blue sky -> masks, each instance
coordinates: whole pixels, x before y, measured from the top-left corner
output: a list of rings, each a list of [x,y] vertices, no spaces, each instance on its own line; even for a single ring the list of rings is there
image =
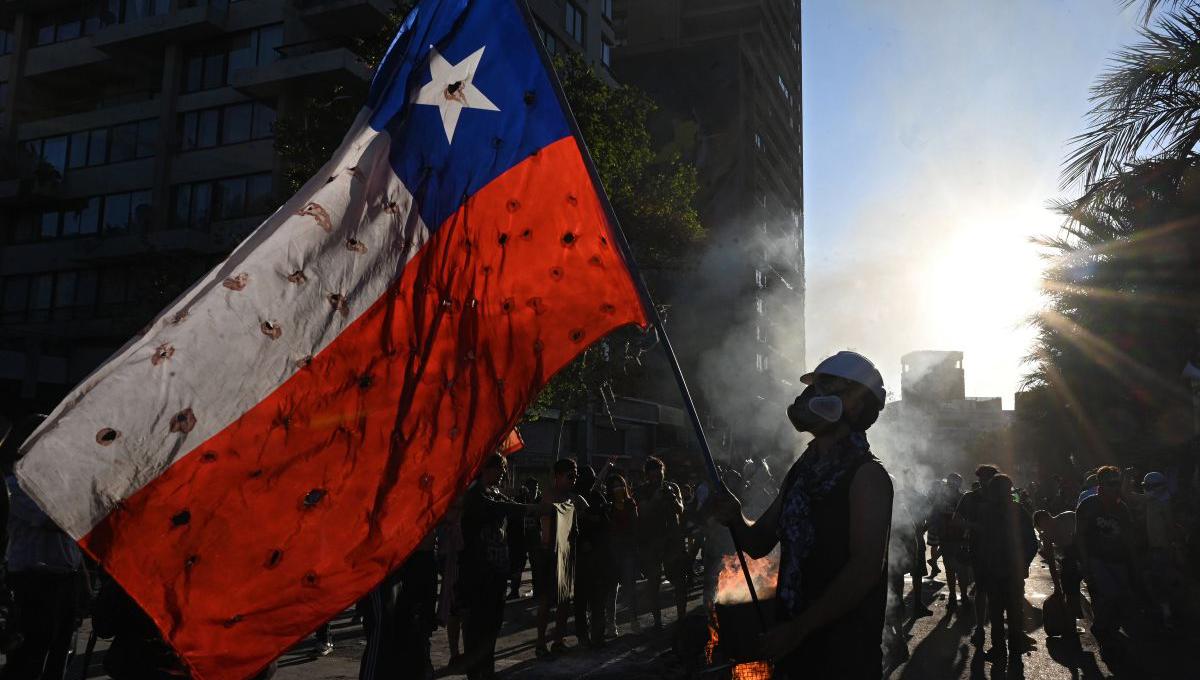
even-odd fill
[[[1113,0],[810,0],[803,5],[803,39],[808,365],[843,347],[859,350],[877,362],[890,389],[898,393],[900,356],[918,348],[965,350],[968,396],[1002,396],[1010,409],[1032,333],[1023,321],[1038,308],[1039,255],[1029,236],[1054,232],[1062,221],[1046,207],[1050,200],[1071,195],[1059,189],[1059,169],[1071,136],[1084,130],[1088,88],[1116,49],[1137,39],[1137,16]]]

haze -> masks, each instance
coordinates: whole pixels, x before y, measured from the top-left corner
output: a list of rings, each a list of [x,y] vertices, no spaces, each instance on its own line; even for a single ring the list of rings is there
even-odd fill
[[[1136,37],[1136,14],[1106,0],[1011,0],[979,2],[944,0],[827,0],[805,4],[803,34],[808,366],[840,348],[854,348],[872,358],[883,372],[890,391],[899,397],[900,356],[916,349],[954,349],[966,351],[967,391],[970,396],[1001,396],[1009,409],[1025,368],[1021,365],[1033,334],[1025,320],[1041,306],[1038,290],[1041,259],[1029,236],[1057,231],[1061,221],[1046,205],[1053,198],[1074,196],[1059,189],[1059,169],[1071,136],[1083,131],[1089,85],[1114,50]]]

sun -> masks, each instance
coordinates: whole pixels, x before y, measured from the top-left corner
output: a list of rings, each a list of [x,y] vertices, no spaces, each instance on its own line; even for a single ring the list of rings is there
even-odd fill
[[[1005,396],[1007,400],[1015,389],[1021,362],[1033,339],[1033,331],[1028,322],[1045,304],[1040,281],[1045,264],[1039,248],[1029,238],[1034,234],[1052,232],[1056,225],[1056,216],[1041,207],[1033,210],[1015,211],[1006,215],[966,217],[958,227],[943,232],[954,236],[930,247],[924,258],[925,272],[921,277],[924,312],[931,336],[938,339],[944,349],[960,349],[967,353],[969,393],[972,384],[983,390],[993,390],[977,396]]]

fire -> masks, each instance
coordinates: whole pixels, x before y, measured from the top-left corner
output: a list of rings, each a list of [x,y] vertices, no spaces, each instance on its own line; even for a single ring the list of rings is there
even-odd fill
[[[733,667],[731,674],[731,680],[769,680],[772,676],[772,669],[770,663],[763,661],[752,662],[739,664]]]
[[[722,604],[733,604],[747,602],[752,599],[737,555],[726,555],[723,559],[723,567],[718,577],[716,591],[716,602]],[[776,587],[778,568],[778,552],[774,552],[760,559],[747,559],[747,565],[759,600],[773,597]]]

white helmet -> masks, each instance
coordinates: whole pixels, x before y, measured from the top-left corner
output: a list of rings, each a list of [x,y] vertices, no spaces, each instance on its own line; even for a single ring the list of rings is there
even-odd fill
[[[820,362],[814,370],[801,378],[801,382],[807,385],[811,385],[816,375],[827,375],[841,378],[855,382],[867,387],[876,398],[881,408],[886,404],[886,392],[881,375],[872,362],[860,354],[850,351],[841,351],[836,354]]]

